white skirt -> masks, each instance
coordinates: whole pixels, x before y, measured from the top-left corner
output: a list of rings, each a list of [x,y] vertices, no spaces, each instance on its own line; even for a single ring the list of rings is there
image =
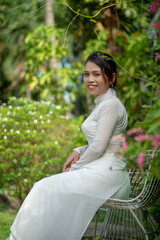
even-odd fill
[[[86,229],[99,207],[109,198],[114,196],[116,198],[127,199],[130,192],[130,184],[128,174],[125,168],[126,164],[122,160],[117,158],[112,154],[106,152],[102,157],[78,170],[62,173],[45,178],[36,183],[26,198],[19,211],[11,227],[11,234],[10,239],[21,240],[80,240],[82,237]]]

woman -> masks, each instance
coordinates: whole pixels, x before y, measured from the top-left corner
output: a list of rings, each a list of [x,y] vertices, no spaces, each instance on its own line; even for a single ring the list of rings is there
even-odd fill
[[[124,136],[127,125],[127,116],[125,108],[117,97],[113,87],[117,85],[116,72],[116,65],[111,56],[100,52],[95,52],[90,55],[86,61],[83,80],[88,92],[95,97],[95,107],[90,116],[86,119],[82,125],[83,132],[88,141],[88,145],[80,147],[74,149],[64,165],[63,173],[59,174],[43,179],[35,184],[33,188],[28,195],[19,211],[11,228],[10,240],[80,240],[87,227],[98,208],[110,197],[127,199],[130,191],[130,186],[128,174],[125,168],[126,164],[124,159],[116,154],[119,150],[122,143],[118,140],[112,141],[117,135]]]

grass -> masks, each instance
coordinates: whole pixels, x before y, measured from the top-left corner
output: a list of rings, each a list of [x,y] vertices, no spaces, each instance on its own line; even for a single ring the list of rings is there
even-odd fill
[[[9,209],[8,208],[5,204],[0,204],[0,240],[4,240],[9,237],[10,232],[10,228],[13,221],[15,217],[17,212],[13,210]]]

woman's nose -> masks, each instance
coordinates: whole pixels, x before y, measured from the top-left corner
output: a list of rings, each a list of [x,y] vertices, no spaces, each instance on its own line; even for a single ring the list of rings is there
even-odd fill
[[[89,75],[88,80],[88,82],[94,82],[94,77],[91,75]]]

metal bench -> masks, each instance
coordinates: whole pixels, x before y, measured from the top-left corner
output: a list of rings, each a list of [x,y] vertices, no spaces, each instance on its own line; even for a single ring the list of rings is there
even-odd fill
[[[160,181],[151,175],[149,170],[150,168],[150,161],[154,158],[158,151],[149,151],[145,156],[145,161],[146,165],[143,171],[132,169],[129,170],[129,174],[131,183],[131,192],[129,200],[123,200],[110,198],[102,205],[96,214],[95,221],[95,226],[93,240],[96,236],[97,223],[98,215],[99,211],[106,211],[105,217],[99,235],[99,239],[104,240],[111,239],[130,240],[128,239],[135,240],[149,240],[152,234],[156,235],[156,230],[154,222],[151,216],[147,213],[147,208],[155,202],[160,196]]]

